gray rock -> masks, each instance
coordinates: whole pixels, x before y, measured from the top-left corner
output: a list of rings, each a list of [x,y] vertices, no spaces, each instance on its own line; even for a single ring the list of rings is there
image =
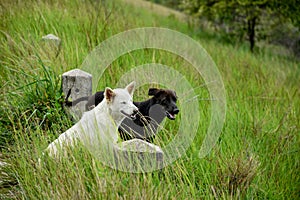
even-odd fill
[[[71,89],[71,94],[70,96],[73,101],[81,97],[84,97],[92,95],[92,75],[79,69],[76,69],[66,72],[62,75],[62,86],[65,96],[67,95],[70,89]],[[80,119],[82,115],[85,111],[85,107],[86,101],[83,101],[69,108],[70,113],[75,117],[75,118]]]
[[[61,43],[61,39],[58,37],[52,34],[49,34],[45,36],[42,36],[42,40],[46,41],[50,41],[54,42],[54,45],[55,43],[58,47]]]
[[[49,58],[55,57],[59,57],[58,56],[61,50],[61,39],[58,37],[52,34],[49,34],[42,37],[43,45],[43,47],[42,45],[44,51]]]
[[[115,153],[116,167],[122,171],[139,172],[144,172],[151,171],[162,168],[164,159],[164,153],[160,147],[158,146],[139,139],[133,139],[117,144],[116,146]]]

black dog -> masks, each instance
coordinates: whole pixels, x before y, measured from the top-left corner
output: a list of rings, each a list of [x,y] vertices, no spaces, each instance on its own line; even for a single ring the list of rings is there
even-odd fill
[[[138,107],[140,115],[137,115],[135,120],[125,118],[122,123],[119,129],[120,135],[123,140],[126,140],[134,138],[144,139],[148,140],[152,138],[155,134],[157,130],[158,125],[162,122],[165,117],[167,117],[172,120],[175,120],[175,115],[179,113],[179,110],[176,104],[177,98],[175,91],[171,90],[153,88],[149,88],[148,95],[153,97],[145,101],[139,102],[133,102]],[[68,100],[71,90],[69,90],[65,102],[66,106],[73,106],[82,101],[88,101],[86,104],[86,110],[91,110],[101,102],[104,98],[103,91],[97,92],[89,97],[83,97],[76,100],[72,102]]]
[[[65,100],[65,105],[69,107],[71,106],[75,106],[77,104],[82,101],[88,101],[85,106],[87,111],[91,110],[96,106],[103,100],[104,96],[104,91],[100,91],[95,93],[94,95],[82,97],[77,99],[73,101],[72,102],[67,99],[69,98],[71,93],[71,88],[68,92],[68,93]]]

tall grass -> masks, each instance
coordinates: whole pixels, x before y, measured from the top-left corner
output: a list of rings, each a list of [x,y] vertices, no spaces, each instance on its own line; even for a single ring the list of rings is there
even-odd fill
[[[1,146],[0,160],[8,164],[0,168],[0,199],[147,199],[210,199],[214,198],[229,199],[297,199],[300,187],[299,166],[299,136],[300,114],[299,83],[300,72],[299,63],[288,58],[281,58],[263,53],[254,55],[240,47],[222,44],[219,40],[207,36],[205,32],[196,33],[186,25],[171,18],[167,18],[115,1],[29,1],[7,1],[1,1],[1,27],[0,47],[1,69],[0,100],[1,110],[0,114]],[[68,150],[68,157],[59,161],[48,159],[41,165],[36,162],[48,144],[74,124],[62,107],[63,96],[61,90],[60,74],[66,71],[80,66],[86,55],[103,40],[122,31],[141,26],[161,26],[171,28],[189,34],[203,45],[215,61],[221,73],[226,87],[228,107],[225,125],[217,145],[205,159],[198,159],[199,150],[209,123],[210,109],[209,95],[206,87],[198,87],[204,84],[202,79],[198,76],[190,65],[176,56],[160,50],[142,50],[133,52],[118,59],[107,69],[98,86],[99,90],[108,85],[113,87],[121,76],[130,68],[146,63],[159,62],[173,67],[185,75],[199,96],[200,122],[197,136],[185,155],[169,166],[159,171],[136,174],[121,172],[108,168],[92,157],[86,150],[80,148]],[[175,136],[181,116],[174,122],[166,121],[164,128],[154,141],[156,144],[168,142]],[[42,36],[50,33],[57,34],[62,40],[60,52],[40,39]],[[148,85],[137,90],[135,100],[145,99]]]

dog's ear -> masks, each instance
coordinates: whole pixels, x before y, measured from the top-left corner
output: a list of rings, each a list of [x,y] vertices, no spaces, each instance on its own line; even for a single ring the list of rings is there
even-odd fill
[[[172,90],[176,99],[178,98],[178,97],[175,91],[173,90]]]
[[[153,88],[149,88],[148,93],[149,96],[153,96],[157,94],[160,90],[161,89]]]
[[[135,86],[136,84],[134,80],[132,83],[131,81],[131,83],[127,85],[125,89],[128,91],[131,96],[133,96],[134,90],[135,90]]]
[[[112,102],[113,99],[115,95],[114,91],[110,88],[108,87],[106,87],[105,90],[104,95],[106,99],[106,100],[108,103]]]

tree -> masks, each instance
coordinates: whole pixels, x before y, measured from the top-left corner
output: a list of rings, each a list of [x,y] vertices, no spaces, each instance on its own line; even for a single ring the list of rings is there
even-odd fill
[[[280,0],[182,0],[181,6],[185,11],[186,13],[194,15],[198,17],[204,17],[208,20],[213,21],[217,25],[224,25],[233,32],[241,38],[246,35],[250,45],[250,49],[253,53],[256,39],[256,33],[258,25],[262,25],[261,22],[262,17],[268,16],[272,16],[276,17],[283,16],[283,20],[290,20],[296,25],[300,26],[300,18],[299,13],[300,9],[300,2],[298,3],[299,0],[282,1]]]
[[[270,8],[275,11],[283,17],[290,20],[296,27],[300,28],[300,1],[298,0],[292,0],[284,1],[276,0],[272,0],[270,3]]]

